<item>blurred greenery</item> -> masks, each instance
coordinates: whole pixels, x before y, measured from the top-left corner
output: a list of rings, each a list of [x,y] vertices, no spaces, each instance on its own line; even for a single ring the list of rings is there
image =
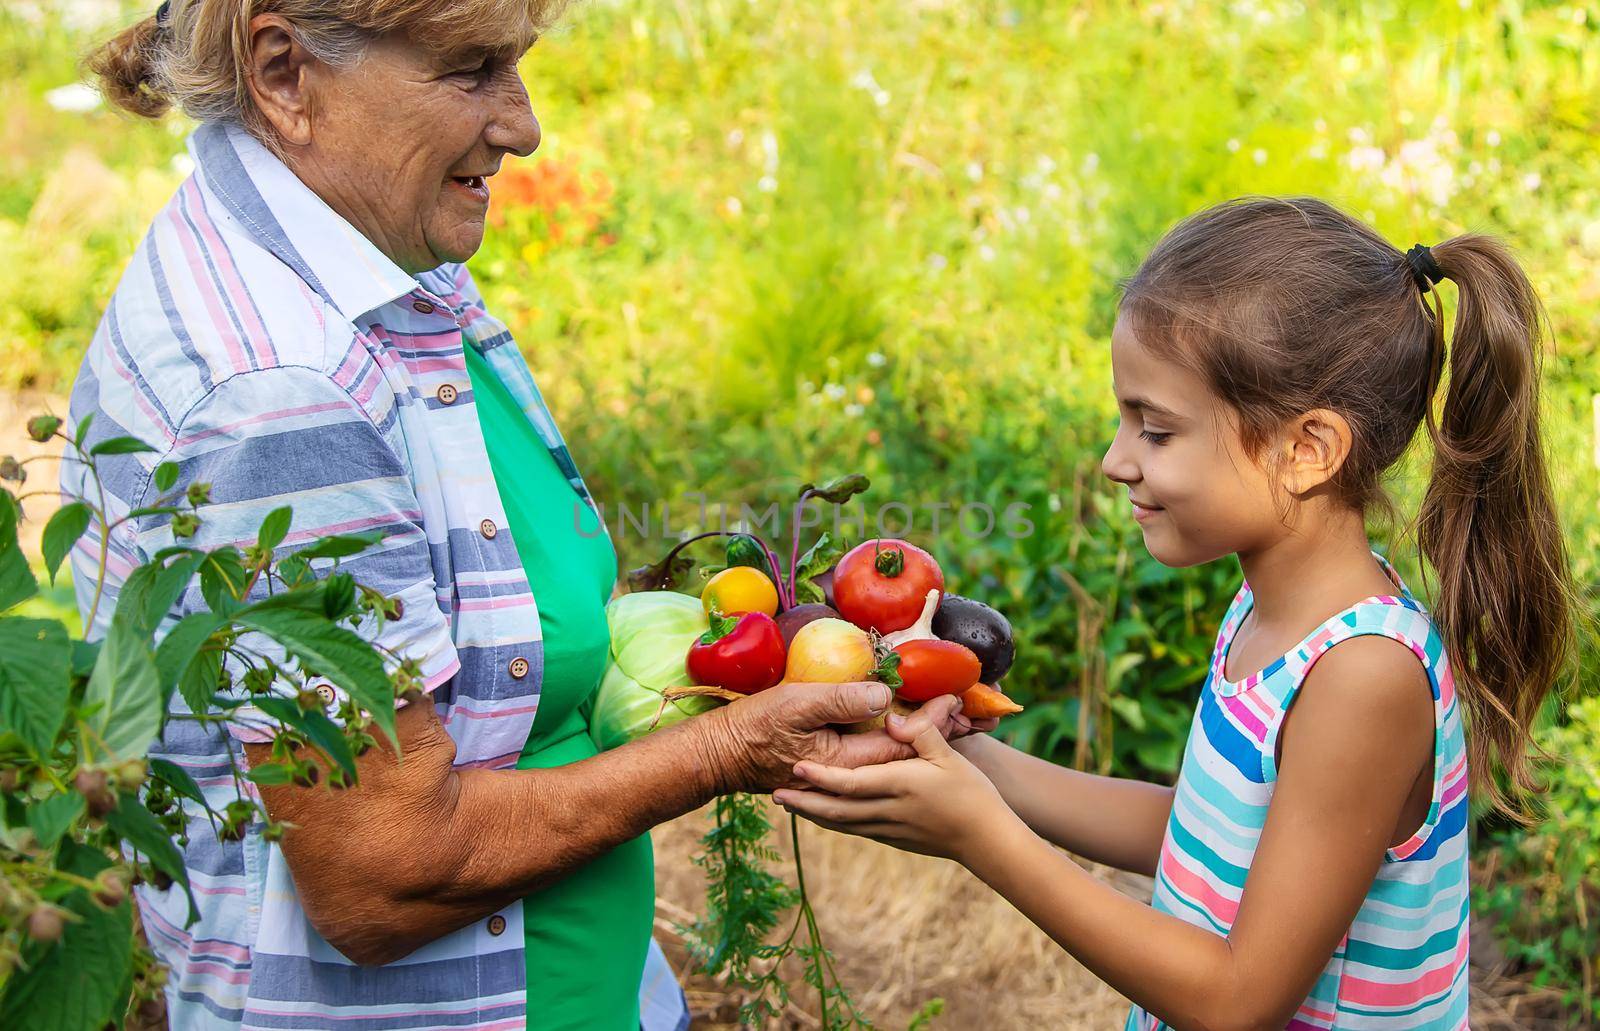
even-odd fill
[[[530,53],[523,69],[546,136],[536,158],[510,162],[497,181],[490,235],[472,266],[493,308],[510,322],[598,497],[615,506],[670,505],[674,531],[699,520],[693,494],[760,512],[805,481],[858,469],[874,479],[867,508],[902,501],[920,514],[909,534],[936,552],[954,589],[995,603],[1017,624],[1021,656],[1006,688],[1029,706],[1007,732],[1030,750],[1104,770],[1171,775],[1219,616],[1238,578],[1230,563],[1177,572],[1151,561],[1097,465],[1113,426],[1106,341],[1120,281],[1171,222],[1201,206],[1243,193],[1315,193],[1348,207],[1403,247],[1475,229],[1505,235],[1517,249],[1548,303],[1554,340],[1546,361],[1548,445],[1586,612],[1600,607],[1600,499],[1594,430],[1600,375],[1600,4],[1465,0],[1081,2],[1034,0],[831,0],[807,4],[588,0]],[[0,282],[0,388],[63,389],[143,225],[187,170],[181,122],[141,125],[86,104],[75,62],[115,4],[31,2],[0,10],[0,107],[0,248],[20,271]],[[962,534],[953,516],[969,504],[1028,505],[1029,536]],[[617,538],[627,564],[657,559],[662,545],[628,527]],[[1425,455],[1394,478],[1400,499],[1417,496]],[[1579,692],[1596,689],[1596,650],[1588,628]],[[1412,550],[1375,526],[1415,585]],[[947,503],[936,535],[925,506]]]

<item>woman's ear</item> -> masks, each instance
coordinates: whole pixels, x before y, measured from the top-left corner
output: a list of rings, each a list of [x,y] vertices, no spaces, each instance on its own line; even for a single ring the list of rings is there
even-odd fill
[[[303,146],[311,140],[310,73],[316,61],[300,42],[288,20],[271,14],[254,17],[249,23],[249,51],[246,64],[247,84],[256,109],[272,127],[278,139],[285,144]]]
[[[1284,425],[1281,441],[1285,460],[1279,470],[1281,486],[1292,495],[1303,495],[1333,480],[1349,457],[1353,444],[1353,435],[1348,421],[1339,413],[1325,409],[1316,409],[1293,418]]]

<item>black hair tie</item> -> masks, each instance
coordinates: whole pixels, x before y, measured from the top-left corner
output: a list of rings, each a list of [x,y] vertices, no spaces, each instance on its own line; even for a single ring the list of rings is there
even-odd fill
[[[166,28],[170,19],[170,0],[164,0],[157,9],[155,15],[155,21],[158,28]]]
[[[1433,256],[1430,247],[1416,243],[1404,256],[1421,291],[1426,294],[1432,287],[1446,278],[1444,273]]]

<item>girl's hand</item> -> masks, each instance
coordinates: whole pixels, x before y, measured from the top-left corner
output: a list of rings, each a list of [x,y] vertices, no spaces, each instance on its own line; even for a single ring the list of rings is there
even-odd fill
[[[772,798],[784,808],[828,829],[872,838],[905,850],[963,861],[973,847],[990,838],[1000,824],[1019,822],[986,776],[979,769],[949,746],[936,724],[918,716],[906,719],[891,715],[887,728],[890,737],[911,743],[918,757],[855,770],[802,761],[795,766],[794,774],[812,788],[778,790]]]

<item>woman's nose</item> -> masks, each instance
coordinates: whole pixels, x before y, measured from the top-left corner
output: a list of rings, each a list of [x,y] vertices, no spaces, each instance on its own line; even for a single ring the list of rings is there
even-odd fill
[[[519,75],[512,75],[513,82],[505,92],[501,106],[486,133],[486,140],[490,145],[523,157],[531,156],[537,149],[542,139],[540,125],[531,108],[531,103]]]

